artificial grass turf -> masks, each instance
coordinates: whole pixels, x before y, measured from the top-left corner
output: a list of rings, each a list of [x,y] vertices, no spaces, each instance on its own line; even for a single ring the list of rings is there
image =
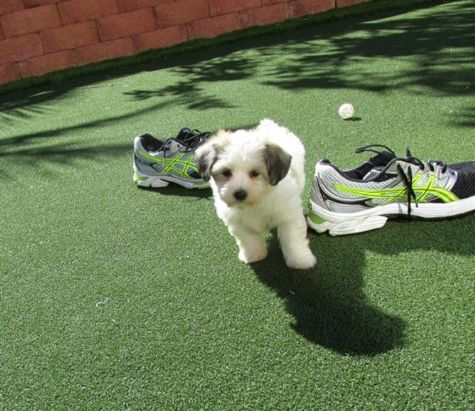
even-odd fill
[[[138,67],[127,73],[118,71],[1,96],[0,180],[2,217],[0,251],[0,408],[8,409],[469,409],[473,401],[473,289],[475,216],[443,221],[391,222],[381,230],[355,236],[333,238],[310,233],[310,244],[320,260],[316,269],[303,272],[286,269],[276,240],[271,236],[268,259],[250,267],[239,262],[234,242],[216,217],[209,191],[189,191],[175,187],[159,190],[140,190],[132,185],[131,154],[133,135],[148,131],[158,136],[172,136],[184,125],[205,129],[249,127],[268,116],[293,130],[306,144],[307,199],[314,162],[325,156],[345,168],[364,160],[352,150],[370,143],[384,143],[402,152],[406,145],[420,158],[441,158],[453,162],[474,159],[473,134],[474,119],[473,80],[475,72],[475,6],[470,0],[417,10],[354,18],[229,45]],[[360,121],[344,122],[337,116],[338,105],[345,101],[354,103]]]

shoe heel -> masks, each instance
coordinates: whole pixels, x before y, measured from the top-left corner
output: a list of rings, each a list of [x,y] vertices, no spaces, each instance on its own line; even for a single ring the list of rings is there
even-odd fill
[[[323,233],[329,230],[332,226],[332,224],[324,220],[323,218],[316,214],[311,210],[310,210],[307,216],[307,222],[308,226],[315,230],[315,231],[319,233]]]
[[[313,229],[318,233],[323,233],[328,231],[331,236],[346,235],[360,233],[380,228],[384,226],[387,220],[387,216],[375,215],[364,215],[348,217],[339,213],[336,213],[323,209],[311,201],[311,206],[307,218],[307,223],[309,227]]]

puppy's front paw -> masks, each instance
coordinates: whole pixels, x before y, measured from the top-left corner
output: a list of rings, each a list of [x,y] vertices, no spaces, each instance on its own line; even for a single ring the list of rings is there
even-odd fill
[[[243,262],[248,264],[262,260],[266,257],[268,252],[267,248],[265,244],[257,244],[251,248],[240,248],[239,259]]]
[[[285,255],[285,259],[288,267],[296,269],[309,269],[316,265],[317,259],[308,248],[295,253],[293,253],[290,255]]]

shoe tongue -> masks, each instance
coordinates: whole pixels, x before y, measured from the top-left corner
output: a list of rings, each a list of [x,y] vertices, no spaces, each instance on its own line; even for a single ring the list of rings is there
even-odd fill
[[[186,140],[189,136],[191,131],[190,129],[185,127],[180,130],[176,138],[178,140],[182,140],[182,141]]]
[[[364,175],[362,179],[364,181],[372,180],[383,174],[383,171],[388,164],[395,158],[394,154],[388,151],[382,151],[372,157],[365,163],[367,172],[365,174],[364,168],[362,171]]]
[[[404,161],[393,160],[388,163],[382,166],[373,167],[362,179],[364,181],[375,180],[373,179],[384,180],[392,178],[398,175],[398,165],[402,167],[402,169],[406,172],[407,168],[411,167],[411,166],[415,167],[415,165],[408,163]]]
[[[185,146],[176,140],[174,139],[168,139],[165,143],[162,149],[164,151],[165,151],[170,154],[173,154],[177,152],[181,149],[185,147]]]
[[[398,167],[399,166],[401,167],[405,174],[406,173],[407,173],[409,168],[412,168],[412,174],[415,175],[419,169],[420,168],[417,164],[413,164],[412,162],[397,160],[395,160],[390,163],[384,171],[384,174],[390,176],[394,176],[399,174]]]
[[[382,167],[374,167],[364,176],[362,180],[365,181],[371,180],[374,179],[380,175],[382,170]]]
[[[388,151],[384,150],[369,159],[368,162],[372,164],[377,167],[382,167],[386,166],[389,162],[395,158],[394,154]]]

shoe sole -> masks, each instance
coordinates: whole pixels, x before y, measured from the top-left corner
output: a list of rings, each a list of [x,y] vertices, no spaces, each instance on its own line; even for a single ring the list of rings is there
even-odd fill
[[[307,218],[307,222],[310,227],[319,233],[323,233],[327,231],[333,236],[353,234],[369,231],[383,227],[388,219],[388,217],[408,214],[408,207],[406,203],[394,203],[381,206],[376,206],[369,209],[349,214],[333,212],[323,208],[310,200],[311,210]],[[475,195],[466,199],[456,201],[448,203],[427,203],[417,205],[413,204],[411,208],[411,216],[427,219],[434,219],[445,218],[462,215],[471,212],[475,210]]]
[[[193,182],[184,181],[180,179],[170,175],[154,176],[146,176],[139,174],[135,169],[134,173],[133,180],[139,187],[148,188],[162,188],[167,187],[171,183],[176,184],[188,189],[201,189],[210,187],[208,183],[197,184]]]

